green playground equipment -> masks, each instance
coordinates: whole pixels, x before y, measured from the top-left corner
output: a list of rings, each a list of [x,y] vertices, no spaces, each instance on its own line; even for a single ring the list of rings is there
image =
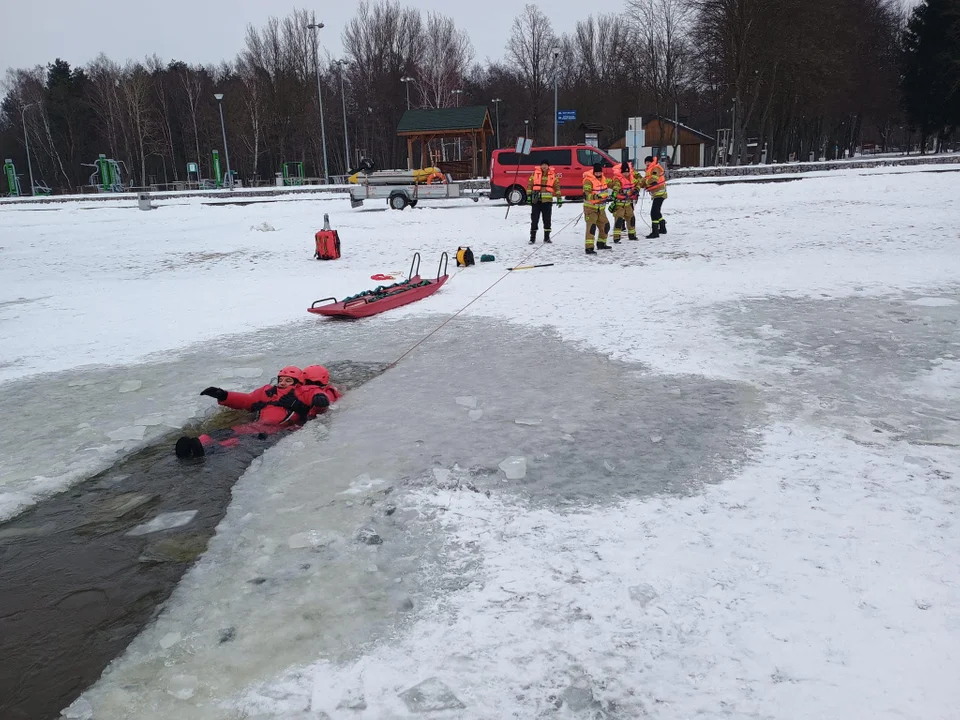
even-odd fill
[[[215,184],[217,188],[223,188],[223,177],[220,164],[219,151],[215,149],[212,152],[214,176]]]
[[[19,197],[22,193],[19,178],[16,173],[15,165],[11,159],[5,159],[3,167],[4,175],[6,179],[9,197]]]
[[[304,175],[303,162],[283,162],[283,184],[286,186],[302,186],[304,183]]]
[[[92,186],[96,186],[102,192],[123,192],[125,189],[123,182],[123,175],[120,167],[122,163],[112,159],[107,158],[104,154],[100,154],[94,164],[85,164],[83,166],[94,167],[95,171],[90,176],[88,184]]]

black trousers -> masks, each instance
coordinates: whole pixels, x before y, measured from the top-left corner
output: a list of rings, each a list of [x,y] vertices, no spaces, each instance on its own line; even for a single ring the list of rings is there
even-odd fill
[[[665,198],[660,197],[653,198],[650,214],[652,223],[658,223],[662,219],[661,208]]]
[[[536,236],[540,219],[542,215],[544,233],[545,237],[549,237],[551,230],[552,208],[553,206],[551,202],[542,202],[531,204],[531,237],[533,240]]]

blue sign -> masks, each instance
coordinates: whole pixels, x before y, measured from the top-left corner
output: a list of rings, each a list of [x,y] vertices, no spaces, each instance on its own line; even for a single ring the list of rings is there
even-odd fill
[[[576,120],[576,110],[557,110],[557,122],[562,123]]]

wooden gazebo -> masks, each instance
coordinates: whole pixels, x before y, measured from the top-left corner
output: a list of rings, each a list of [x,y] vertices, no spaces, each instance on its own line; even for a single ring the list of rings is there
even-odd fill
[[[487,108],[483,106],[464,107],[437,109],[407,109],[401,119],[397,131],[397,136],[407,138],[408,158],[413,163],[414,143],[420,142],[420,167],[427,167],[432,162],[428,156],[430,143],[434,139],[450,140],[459,138],[469,143],[468,154],[472,155],[472,174],[474,178],[488,173],[487,137],[495,134]],[[469,170],[468,161],[463,161],[462,174]]]

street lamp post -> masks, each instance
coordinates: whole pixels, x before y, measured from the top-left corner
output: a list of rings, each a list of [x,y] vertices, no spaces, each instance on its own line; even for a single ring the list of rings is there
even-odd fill
[[[224,96],[221,92],[214,95],[214,96],[218,103],[224,145],[224,149],[227,168],[228,185],[231,190],[233,189],[234,185],[230,162],[226,136],[224,118],[222,108],[222,100]]]
[[[313,31],[313,40],[315,60],[315,68],[317,84],[319,109],[321,125],[321,138],[324,166],[324,183],[329,185],[329,179],[327,155],[325,136],[325,127],[322,100],[321,84],[319,63],[317,30],[322,29],[325,24],[313,22],[305,27]]]
[[[30,181],[30,196],[33,197],[35,193],[34,186],[34,181],[30,156],[29,144],[27,130],[25,120],[25,113],[27,109],[33,105],[33,103],[28,103],[22,107],[21,112],[24,134],[25,147]]]
[[[414,82],[414,78],[409,76],[401,77],[401,81],[406,85],[406,97],[407,109],[410,110],[410,102],[409,83]]]
[[[496,134],[497,148],[501,147],[500,142],[500,132],[499,109],[499,105],[503,100],[499,98],[495,98],[491,101],[496,105]]]
[[[348,126],[346,105],[345,96],[344,73],[343,66],[345,64],[342,60],[337,62],[341,77],[341,91],[343,112],[344,132],[344,138],[346,157],[346,173],[349,173],[351,163],[350,158],[350,152],[348,136]]]
[[[552,51],[554,62],[554,76],[555,96],[554,119],[554,147],[558,144],[558,78],[559,73],[558,62],[561,50],[559,46],[554,46]]]
[[[460,97],[465,91],[461,89],[455,89],[451,91],[457,98],[456,102],[456,106],[459,107],[460,105]],[[457,137],[457,149],[458,161],[462,160],[462,150],[461,141],[460,137]]]

